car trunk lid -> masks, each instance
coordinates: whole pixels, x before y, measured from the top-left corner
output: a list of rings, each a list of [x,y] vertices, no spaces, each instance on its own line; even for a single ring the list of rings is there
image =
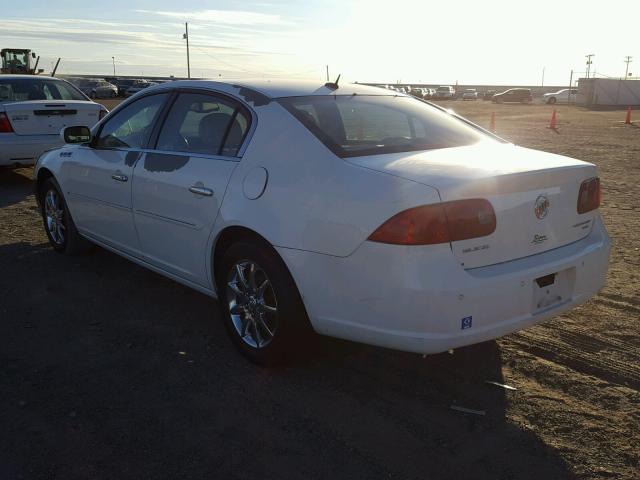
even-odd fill
[[[348,158],[350,162],[422,183],[437,189],[443,202],[483,197],[491,202],[496,216],[496,230],[488,236],[452,242],[451,247],[456,258],[464,268],[473,268],[505,262],[550,250],[576,241],[589,234],[596,211],[577,214],[578,193],[582,182],[598,174],[594,165],[558,155],[507,145],[490,142],[473,146],[410,153]]]
[[[64,101],[50,100],[30,101],[5,103],[0,106],[5,111],[16,135],[58,135],[61,129],[67,126],[83,126],[92,127],[99,119],[100,105],[89,101],[68,100]]]

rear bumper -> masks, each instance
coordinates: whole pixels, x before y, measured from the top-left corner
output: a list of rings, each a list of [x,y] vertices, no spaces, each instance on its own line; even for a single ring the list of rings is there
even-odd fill
[[[62,146],[64,143],[58,135],[28,135],[0,134],[0,166],[23,165],[33,165],[37,159],[44,151]]]
[[[455,260],[448,245],[405,247],[366,242],[352,255],[344,258],[280,248],[279,252],[288,265],[301,292],[313,327],[319,333],[369,344],[418,353],[435,353],[496,338],[548,319],[586,301],[600,290],[605,283],[610,247],[609,239],[599,216],[590,234],[582,240],[550,251],[513,261],[487,267],[464,270]],[[549,295],[541,291],[535,279],[557,272],[555,286],[548,287]]]

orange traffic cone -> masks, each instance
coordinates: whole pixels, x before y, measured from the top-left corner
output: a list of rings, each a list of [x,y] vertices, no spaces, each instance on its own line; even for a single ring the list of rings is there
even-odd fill
[[[557,128],[557,117],[556,110],[554,109],[550,120],[549,129],[556,130]]]
[[[632,109],[631,106],[628,106],[627,112],[626,115],[625,124],[631,124],[631,113]]]
[[[495,116],[495,112],[492,112],[489,129],[492,133],[496,133],[496,127]]]

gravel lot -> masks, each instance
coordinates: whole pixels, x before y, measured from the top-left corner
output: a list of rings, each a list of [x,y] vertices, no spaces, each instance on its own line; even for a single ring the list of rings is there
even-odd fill
[[[604,191],[603,214],[613,240],[609,285],[591,302],[544,324],[495,341],[426,358],[319,337],[304,358],[288,368],[265,370],[249,364],[234,351],[219,319],[215,301],[102,250],[74,258],[57,255],[48,246],[32,193],[31,169],[0,170],[0,479],[282,478],[512,479],[637,478],[640,470],[640,289],[640,204],[637,191],[640,180],[640,128],[623,125],[624,111],[597,112],[558,106],[559,132],[547,129],[551,106],[494,105],[480,101],[448,103],[458,112],[487,127],[491,113],[496,112],[498,134],[518,144],[585,159],[599,165]],[[486,411],[484,416],[451,410],[451,405]],[[515,386],[514,392],[486,384],[486,379]]]

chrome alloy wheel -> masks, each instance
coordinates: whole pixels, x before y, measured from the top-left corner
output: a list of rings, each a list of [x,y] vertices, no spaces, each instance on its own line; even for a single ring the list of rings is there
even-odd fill
[[[64,210],[60,196],[56,190],[50,189],[45,193],[44,204],[47,228],[47,229],[53,241],[58,245],[63,245],[65,241],[65,234],[66,228],[64,222]]]
[[[277,328],[277,304],[274,290],[268,277],[259,265],[249,260],[241,260],[234,265],[230,272],[227,281],[227,290],[226,295],[231,319],[237,333],[244,342],[253,348],[262,348],[268,345],[274,338]]]

